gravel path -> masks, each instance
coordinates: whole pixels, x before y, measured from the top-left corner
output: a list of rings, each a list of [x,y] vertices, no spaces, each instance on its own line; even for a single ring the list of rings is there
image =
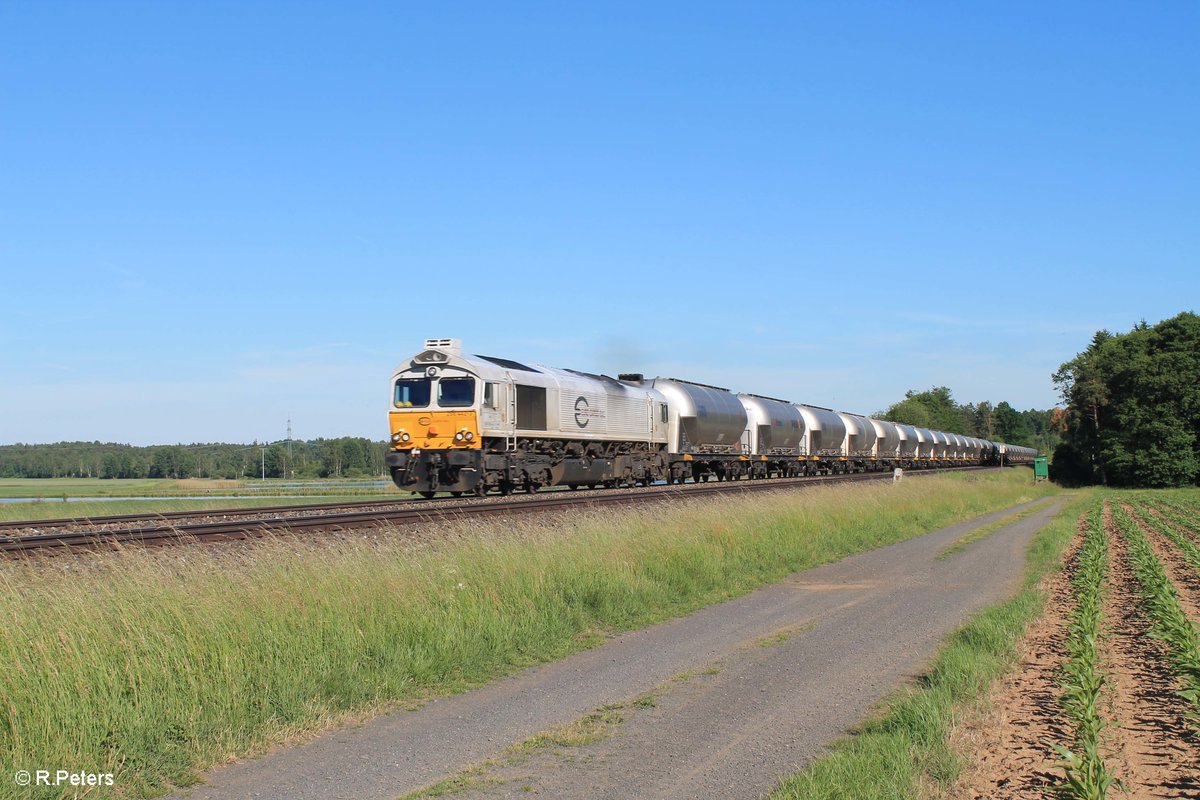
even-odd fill
[[[197,800],[288,797],[294,800],[393,800],[504,752],[508,745],[656,687],[671,685],[653,708],[632,710],[613,737],[586,747],[586,757],[566,759],[542,753],[502,770],[525,769],[486,787],[488,795],[605,798],[756,798],[864,716],[871,704],[921,669],[944,636],[982,606],[1010,595],[1022,573],[1027,543],[1060,507],[1056,501],[942,562],[937,553],[967,531],[1012,513],[1010,509],[804,572],[745,596],[648,629],[627,634],[556,663],[534,668],[474,691],[317,738],[311,743],[214,771],[204,785],[175,796]],[[672,684],[673,677],[715,665],[707,674]]]

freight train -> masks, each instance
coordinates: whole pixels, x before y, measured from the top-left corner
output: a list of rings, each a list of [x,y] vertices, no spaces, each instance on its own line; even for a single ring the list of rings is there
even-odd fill
[[[760,479],[887,469],[1022,463],[1032,461],[1035,450],[757,395],[679,379],[623,374],[613,377],[525,363],[505,358],[465,354],[458,339],[429,339],[423,350],[395,370],[391,386],[389,470],[397,487],[431,497],[437,492],[472,493],[534,491],[543,486],[608,487],[714,480]]]

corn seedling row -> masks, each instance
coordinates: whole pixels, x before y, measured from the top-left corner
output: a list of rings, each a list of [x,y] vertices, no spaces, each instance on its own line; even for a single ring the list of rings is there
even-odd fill
[[[1114,509],[1114,518],[1127,543],[1131,564],[1149,613],[1153,635],[1168,644],[1170,666],[1185,687],[1177,693],[1187,700],[1191,708],[1188,715],[1194,724],[1200,720],[1200,647],[1200,635],[1181,607],[1175,587],[1139,526],[1120,509]]]
[[[1116,779],[1100,753],[1100,734],[1105,724],[1099,712],[1100,694],[1106,680],[1099,666],[1099,640],[1107,562],[1108,543],[1101,508],[1098,504],[1090,512],[1087,533],[1080,551],[1072,580],[1077,596],[1077,605],[1071,619],[1066,646],[1068,657],[1063,667],[1061,703],[1075,730],[1075,749],[1069,750],[1060,746],[1056,748],[1062,757],[1065,779],[1061,788],[1071,796],[1083,800],[1102,800]]]
[[[1147,512],[1142,506],[1138,504],[1137,508],[1143,521],[1171,541],[1178,549],[1195,571],[1200,572],[1200,547],[1193,541],[1169,523]]]
[[[1156,509],[1173,522],[1186,528],[1193,534],[1200,534],[1200,510],[1194,506],[1166,501],[1160,501],[1153,504]]]

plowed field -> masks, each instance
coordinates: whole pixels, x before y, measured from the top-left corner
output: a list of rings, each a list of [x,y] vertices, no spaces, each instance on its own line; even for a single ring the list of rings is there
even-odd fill
[[[1200,504],[1186,495],[1144,493],[1107,496],[1080,520],[1077,539],[1067,551],[1066,568],[1051,584],[1046,615],[1026,634],[1019,668],[993,691],[988,715],[958,731],[960,747],[973,752],[972,762],[953,796],[994,800],[1059,797],[1200,798]]]

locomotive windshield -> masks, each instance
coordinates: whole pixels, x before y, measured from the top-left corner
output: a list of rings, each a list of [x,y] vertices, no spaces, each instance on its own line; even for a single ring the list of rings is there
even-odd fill
[[[471,378],[444,378],[439,381],[438,388],[438,404],[442,407],[456,407],[473,406],[475,398],[475,380]]]
[[[427,407],[430,401],[431,391],[431,380],[427,377],[417,379],[402,379],[395,382],[394,407]]]

